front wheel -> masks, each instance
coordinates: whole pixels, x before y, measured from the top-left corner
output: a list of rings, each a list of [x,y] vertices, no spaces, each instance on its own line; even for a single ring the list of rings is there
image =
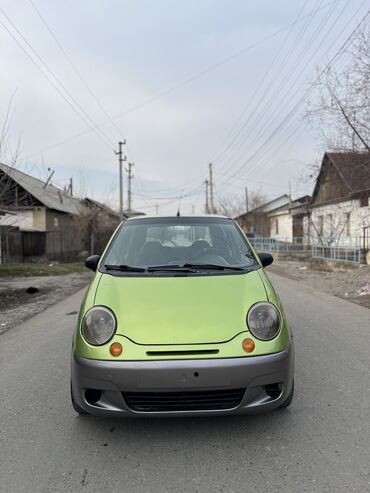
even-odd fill
[[[290,393],[287,397],[285,401],[278,407],[280,408],[285,408],[289,406],[292,402],[294,394],[294,379],[293,381],[292,388]]]
[[[78,405],[74,398],[73,393],[72,383],[71,381],[70,389],[71,403],[74,409],[77,413],[81,415],[85,415],[88,414],[85,410]]]

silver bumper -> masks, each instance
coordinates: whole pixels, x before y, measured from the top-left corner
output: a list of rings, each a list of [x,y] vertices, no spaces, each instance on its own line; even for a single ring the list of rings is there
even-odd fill
[[[284,402],[291,390],[293,381],[294,361],[293,345],[279,353],[261,356],[238,358],[190,360],[138,361],[105,361],[84,359],[72,354],[72,384],[74,399],[87,412],[94,415],[141,416],[192,416],[252,413],[266,412],[278,407]],[[146,396],[174,392],[178,394],[186,395],[190,392],[198,397],[203,391],[206,395],[235,389],[243,390],[240,402],[227,409],[165,410],[138,410],[126,399],[126,393],[132,393]]]

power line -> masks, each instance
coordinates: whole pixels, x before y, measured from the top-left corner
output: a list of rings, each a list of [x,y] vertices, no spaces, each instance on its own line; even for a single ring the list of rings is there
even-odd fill
[[[280,94],[287,82],[299,66],[304,60],[309,46],[312,46],[311,42],[316,32],[320,30],[323,25],[323,21],[322,20],[314,34],[298,54],[295,60],[293,60],[290,68],[277,87],[272,93],[260,111],[264,115],[268,114],[268,109],[271,108],[271,104],[276,101],[276,96]],[[246,137],[242,138],[239,141],[230,157],[223,166],[232,159],[232,155],[238,150],[239,150],[247,139],[254,141],[256,133],[261,130],[266,131],[266,127],[260,117],[258,124],[253,123],[253,118],[262,103],[272,89],[273,85],[271,83],[268,89],[259,99],[256,103],[251,113],[248,117],[246,121],[242,126],[234,140],[247,128],[248,124],[251,124],[251,131],[246,133]],[[286,99],[292,100],[293,96],[291,91],[295,89],[294,96],[300,91],[301,87],[297,89],[296,82],[304,72],[302,69],[299,75],[291,85],[289,89],[285,91],[285,96],[277,100],[278,101],[273,112],[269,114],[269,125],[271,128],[271,116],[276,114],[278,110],[283,104]],[[332,11],[328,13],[326,20],[324,20],[324,26],[333,11],[337,5],[334,5]],[[313,59],[317,51],[317,48],[310,58],[306,65]],[[328,36],[329,32],[327,31],[323,39],[324,39]],[[301,36],[302,32],[298,35],[298,39]],[[223,175],[227,174],[228,170],[226,170]],[[293,46],[296,47],[297,43],[295,42]],[[337,18],[332,27],[336,24]],[[320,47],[322,42],[317,46]],[[307,25],[303,27],[307,29]],[[348,5],[349,0],[347,0]]]
[[[284,126],[295,113],[298,108],[308,95],[312,89],[312,85],[311,87],[307,89],[299,100],[295,104],[286,116],[267,138],[251,156],[233,173],[229,176],[231,177],[234,176],[241,171],[242,168],[246,166],[262,149],[262,148],[268,144],[273,137],[275,137]],[[342,52],[349,41],[360,25],[364,22],[370,11],[368,11],[355,28],[347,38],[336,53],[320,72],[317,77],[317,80],[324,73]],[[336,41],[340,35],[339,35],[332,44],[329,49],[329,51],[331,47]],[[360,10],[366,2],[363,2],[359,10]]]
[[[0,23],[12,37],[42,75],[72,109],[88,126],[90,131],[95,131],[96,135],[110,148],[113,147],[105,135],[95,124],[95,123],[64,85],[32,46],[21,32],[7,15],[4,10],[0,6],[0,11],[9,23],[41,63],[64,91],[65,95],[60,89],[41,67],[24,47],[13,33],[0,18]],[[69,100],[65,94],[70,98]],[[79,108],[77,111],[76,106]]]
[[[229,149],[233,142],[232,139],[231,143],[223,148],[223,147],[231,136],[233,132],[244,115],[252,102],[255,101],[257,95],[263,86],[265,82],[267,77],[279,56],[287,41],[295,25],[292,25],[288,31],[281,44],[278,50],[261,79],[258,83],[256,88],[246,104],[229,131],[219,149],[216,153],[211,156],[209,160],[213,160],[218,159]],[[308,0],[306,0],[299,12],[296,20],[300,17],[303,12]]]
[[[56,43],[66,59],[76,74],[79,79],[88,91],[105,116],[110,122],[115,129],[119,135],[121,135],[121,131],[117,125],[108,113],[98,98],[95,93],[88,84],[86,80],[76,66],[51,28],[39,10],[34,3],[33,0],[29,0],[29,2],[37,14],[47,30],[50,34]]]
[[[247,52],[252,50],[260,45],[284,32],[294,25],[305,20],[306,18],[311,16],[315,11],[313,11],[308,14],[283,27],[258,41],[238,51],[226,58],[218,62],[172,86],[152,97],[114,116],[110,119],[102,122],[97,125],[93,128],[99,128],[111,122],[111,120],[117,120],[169,94],[203,76],[226,64]],[[64,144],[79,138],[89,133],[93,129],[89,129],[69,137],[40,151],[28,155],[23,159],[26,159],[47,151],[51,150]],[[316,12],[318,12],[333,4],[336,0],[332,0],[332,1],[317,9]]]

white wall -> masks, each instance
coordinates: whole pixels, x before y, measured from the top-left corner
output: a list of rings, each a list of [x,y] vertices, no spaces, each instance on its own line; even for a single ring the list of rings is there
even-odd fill
[[[285,211],[279,214],[270,215],[270,237],[276,239],[283,240],[292,241],[293,237],[293,219],[291,215],[290,215],[288,211]],[[278,232],[276,232],[276,220],[278,223]]]
[[[0,226],[7,226],[18,227],[22,231],[45,231],[46,226],[45,223],[45,209],[43,208],[32,210],[27,210],[19,211],[15,214],[6,214],[0,216]]]
[[[311,238],[317,238],[320,228],[321,216],[323,223],[323,227],[322,236],[327,238],[332,236],[336,239],[344,240],[350,237],[358,237],[362,235],[364,225],[370,226],[370,205],[364,207],[360,207],[360,200],[349,200],[349,201],[326,205],[312,208],[311,219],[315,227],[311,223],[310,225],[307,217],[304,218],[304,235],[306,239],[310,236]],[[350,213],[349,228],[347,232],[347,214]]]

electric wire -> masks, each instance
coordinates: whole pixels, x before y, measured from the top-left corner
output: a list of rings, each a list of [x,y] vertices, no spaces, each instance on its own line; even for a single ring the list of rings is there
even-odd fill
[[[43,24],[56,43],[71,67],[81,82],[85,87],[102,112],[116,130],[118,135],[121,136],[122,132],[114,120],[110,116],[101,102],[98,98],[96,94],[91,88],[79,70],[76,65],[68,54],[60,41],[56,36],[54,32],[32,0],[29,0],[29,2],[37,14]]]
[[[111,149],[112,144],[101,130],[97,128],[94,122],[89,115],[85,112],[81,106],[70,93],[52,70],[48,66],[12,21],[7,15],[4,10],[0,6],[0,11],[18,35],[22,38],[24,42],[35,55],[40,62],[41,66],[35,60],[5,23],[0,18],[0,23],[15,41],[22,50],[41,74],[58,93],[77,115],[89,128],[88,132],[93,130],[99,138]],[[54,79],[54,80],[43,70],[42,66],[44,66]],[[65,94],[61,91],[60,87],[64,90]],[[44,151],[41,151],[36,154],[42,153]]]
[[[272,138],[277,135],[280,130],[289,120],[293,116],[295,112],[303,101],[308,95],[312,89],[311,85],[298,100],[293,107],[280,123],[273,131],[263,143],[235,172],[230,175],[234,176],[256,156],[260,152],[263,147],[267,145]],[[331,65],[342,52],[346,45],[349,41],[358,28],[364,21],[370,12],[368,11],[348,37],[341,47],[331,59],[320,72],[317,78],[321,77],[321,76]],[[341,33],[340,33],[327,51],[331,49],[332,45],[334,44],[343,32],[343,29]],[[363,3],[356,13],[359,11],[366,2]]]
[[[112,120],[116,120],[121,118],[175,91],[201,77],[211,72],[228,63],[247,52],[252,50],[260,45],[286,31],[293,25],[303,21],[307,18],[311,16],[313,12],[311,12],[301,18],[283,27],[254,43],[238,51],[226,58],[209,66],[201,71],[187,78],[140,103],[112,117]],[[25,156],[25,160],[43,152],[46,152],[60,146],[79,138],[87,134],[92,131],[92,129],[88,129],[60,141],[40,151]],[[333,0],[316,10],[320,11],[331,5],[338,0]],[[108,124],[111,120],[106,120],[95,126],[99,128]]]

